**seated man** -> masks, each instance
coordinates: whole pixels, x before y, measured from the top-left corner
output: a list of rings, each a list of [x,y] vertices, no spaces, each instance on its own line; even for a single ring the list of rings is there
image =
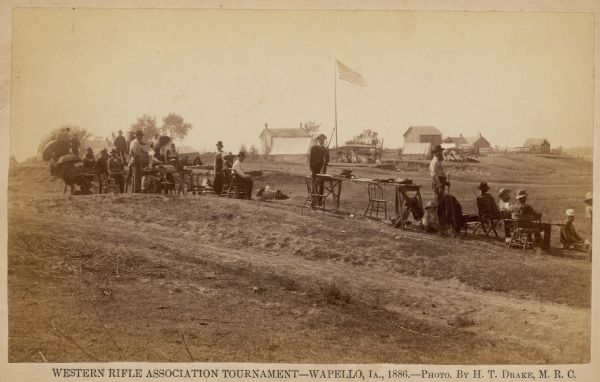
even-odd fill
[[[245,159],[246,155],[245,151],[240,151],[237,160],[233,164],[232,168],[233,172],[243,184],[245,197],[247,199],[251,199],[253,185],[253,181],[250,175],[246,174],[243,170],[241,164]]]
[[[109,177],[113,178],[119,186],[120,193],[124,193],[124,165],[121,158],[122,156],[118,153],[116,148],[111,149],[111,155],[108,161],[108,173]]]
[[[500,213],[497,206],[495,201],[492,195],[488,192],[490,188],[486,182],[480,182],[479,186],[477,187],[480,191],[480,195],[477,196],[477,203],[478,207],[483,204],[487,204],[488,208],[490,209],[488,212],[491,218],[500,218]]]
[[[511,234],[512,228],[511,222],[507,220],[512,218],[512,214],[514,207],[511,202],[510,189],[501,188],[499,192],[499,198],[498,207],[501,217],[504,219],[502,223],[504,226],[505,237],[508,242]]]
[[[517,191],[516,199],[517,199],[519,203],[516,208],[518,221],[519,220],[527,222],[538,222],[540,221],[542,214],[535,211],[531,206],[527,204],[527,198],[528,196],[526,190],[522,189]],[[540,222],[539,224],[539,230],[543,231],[543,239],[539,231],[535,234],[535,238],[542,250],[550,250],[550,245],[551,227],[549,224]]]
[[[436,205],[430,201],[425,205],[424,209],[425,211],[421,221],[422,221],[423,229],[427,232],[438,232],[439,224],[436,209]]]
[[[93,151],[92,147],[88,147],[85,154],[83,158],[83,168],[86,170],[95,170],[96,168],[96,160]]]
[[[109,159],[108,154],[108,150],[105,148],[100,151],[100,156],[96,163],[96,168],[98,176],[99,182],[99,193],[102,194],[108,190],[103,190],[103,180],[107,178],[108,174],[108,161]]]
[[[572,209],[567,209],[566,212],[567,219],[564,226],[560,229],[560,240],[562,244],[564,249],[587,249],[589,243],[578,235],[573,224],[575,216],[575,211]]]

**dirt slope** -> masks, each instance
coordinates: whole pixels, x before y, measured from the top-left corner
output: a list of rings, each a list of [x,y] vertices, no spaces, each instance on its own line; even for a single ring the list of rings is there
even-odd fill
[[[433,363],[577,363],[589,361],[590,264],[585,256],[559,251],[544,256],[507,249],[499,242],[478,237],[460,241],[393,229],[380,222],[324,214],[300,215],[301,187],[295,188],[301,175],[292,171],[270,170],[257,183],[283,185],[292,198],[284,203],[249,202],[205,196],[122,195],[74,197],[61,195],[62,185],[46,176],[44,167],[24,166],[11,171],[9,198],[9,358],[13,362],[112,360],[161,361],[356,362]],[[348,205],[360,206],[359,191],[348,191]]]

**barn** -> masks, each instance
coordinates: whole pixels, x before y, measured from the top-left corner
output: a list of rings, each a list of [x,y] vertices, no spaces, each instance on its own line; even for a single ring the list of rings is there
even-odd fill
[[[523,147],[525,148],[531,153],[550,154],[551,147],[550,143],[547,139],[543,138],[530,138],[525,141]]]
[[[259,137],[261,140],[261,153],[265,155],[278,155],[301,154],[307,154],[311,144],[312,138],[306,131],[300,128],[279,128],[275,129],[269,128],[265,123],[265,127],[262,131]]]
[[[433,146],[437,145],[441,145],[442,141],[442,133],[438,129],[433,126],[410,126],[404,134],[404,143],[429,143]]]
[[[465,137],[466,142],[467,140],[467,145],[471,147],[475,153],[479,154],[481,150],[485,151],[490,149],[490,142],[485,139],[482,135],[477,135],[479,136],[469,137]]]

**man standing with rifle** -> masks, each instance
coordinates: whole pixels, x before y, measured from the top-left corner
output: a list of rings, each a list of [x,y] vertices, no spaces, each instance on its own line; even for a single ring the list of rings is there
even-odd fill
[[[311,147],[309,157],[309,164],[311,172],[312,177],[314,182],[317,186],[317,191],[321,196],[324,191],[324,185],[322,181],[317,181],[317,174],[325,174],[326,170],[329,160],[329,151],[325,144],[326,137],[324,134],[320,134],[320,135],[316,137],[317,144]]]

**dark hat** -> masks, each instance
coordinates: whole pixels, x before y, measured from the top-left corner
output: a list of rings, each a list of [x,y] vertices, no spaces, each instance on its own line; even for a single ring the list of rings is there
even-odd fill
[[[143,136],[143,131],[141,130],[137,130],[136,132],[135,130],[135,135],[137,136],[141,136],[139,135]]]
[[[490,189],[487,183],[488,182],[480,182],[480,184],[476,187],[483,192],[488,191]]]
[[[234,156],[230,151],[228,154],[224,155],[224,157],[222,158],[226,159],[230,159],[234,158]]]
[[[435,145],[432,149],[432,153],[439,152],[443,152],[443,147],[442,149],[441,145]]]
[[[119,130],[118,133],[121,134],[122,134],[122,130]]]
[[[318,135],[316,138],[318,141],[320,138],[327,139],[326,135],[322,134]]]
[[[116,154],[117,152],[116,148],[113,147],[110,152],[112,153],[110,154]]]
[[[240,157],[246,157],[246,152],[244,151],[240,151],[238,155]]]
[[[92,147],[87,147],[86,151],[92,152],[93,151]]]
[[[222,141],[218,141],[216,145],[218,147],[223,147],[223,145]]]

